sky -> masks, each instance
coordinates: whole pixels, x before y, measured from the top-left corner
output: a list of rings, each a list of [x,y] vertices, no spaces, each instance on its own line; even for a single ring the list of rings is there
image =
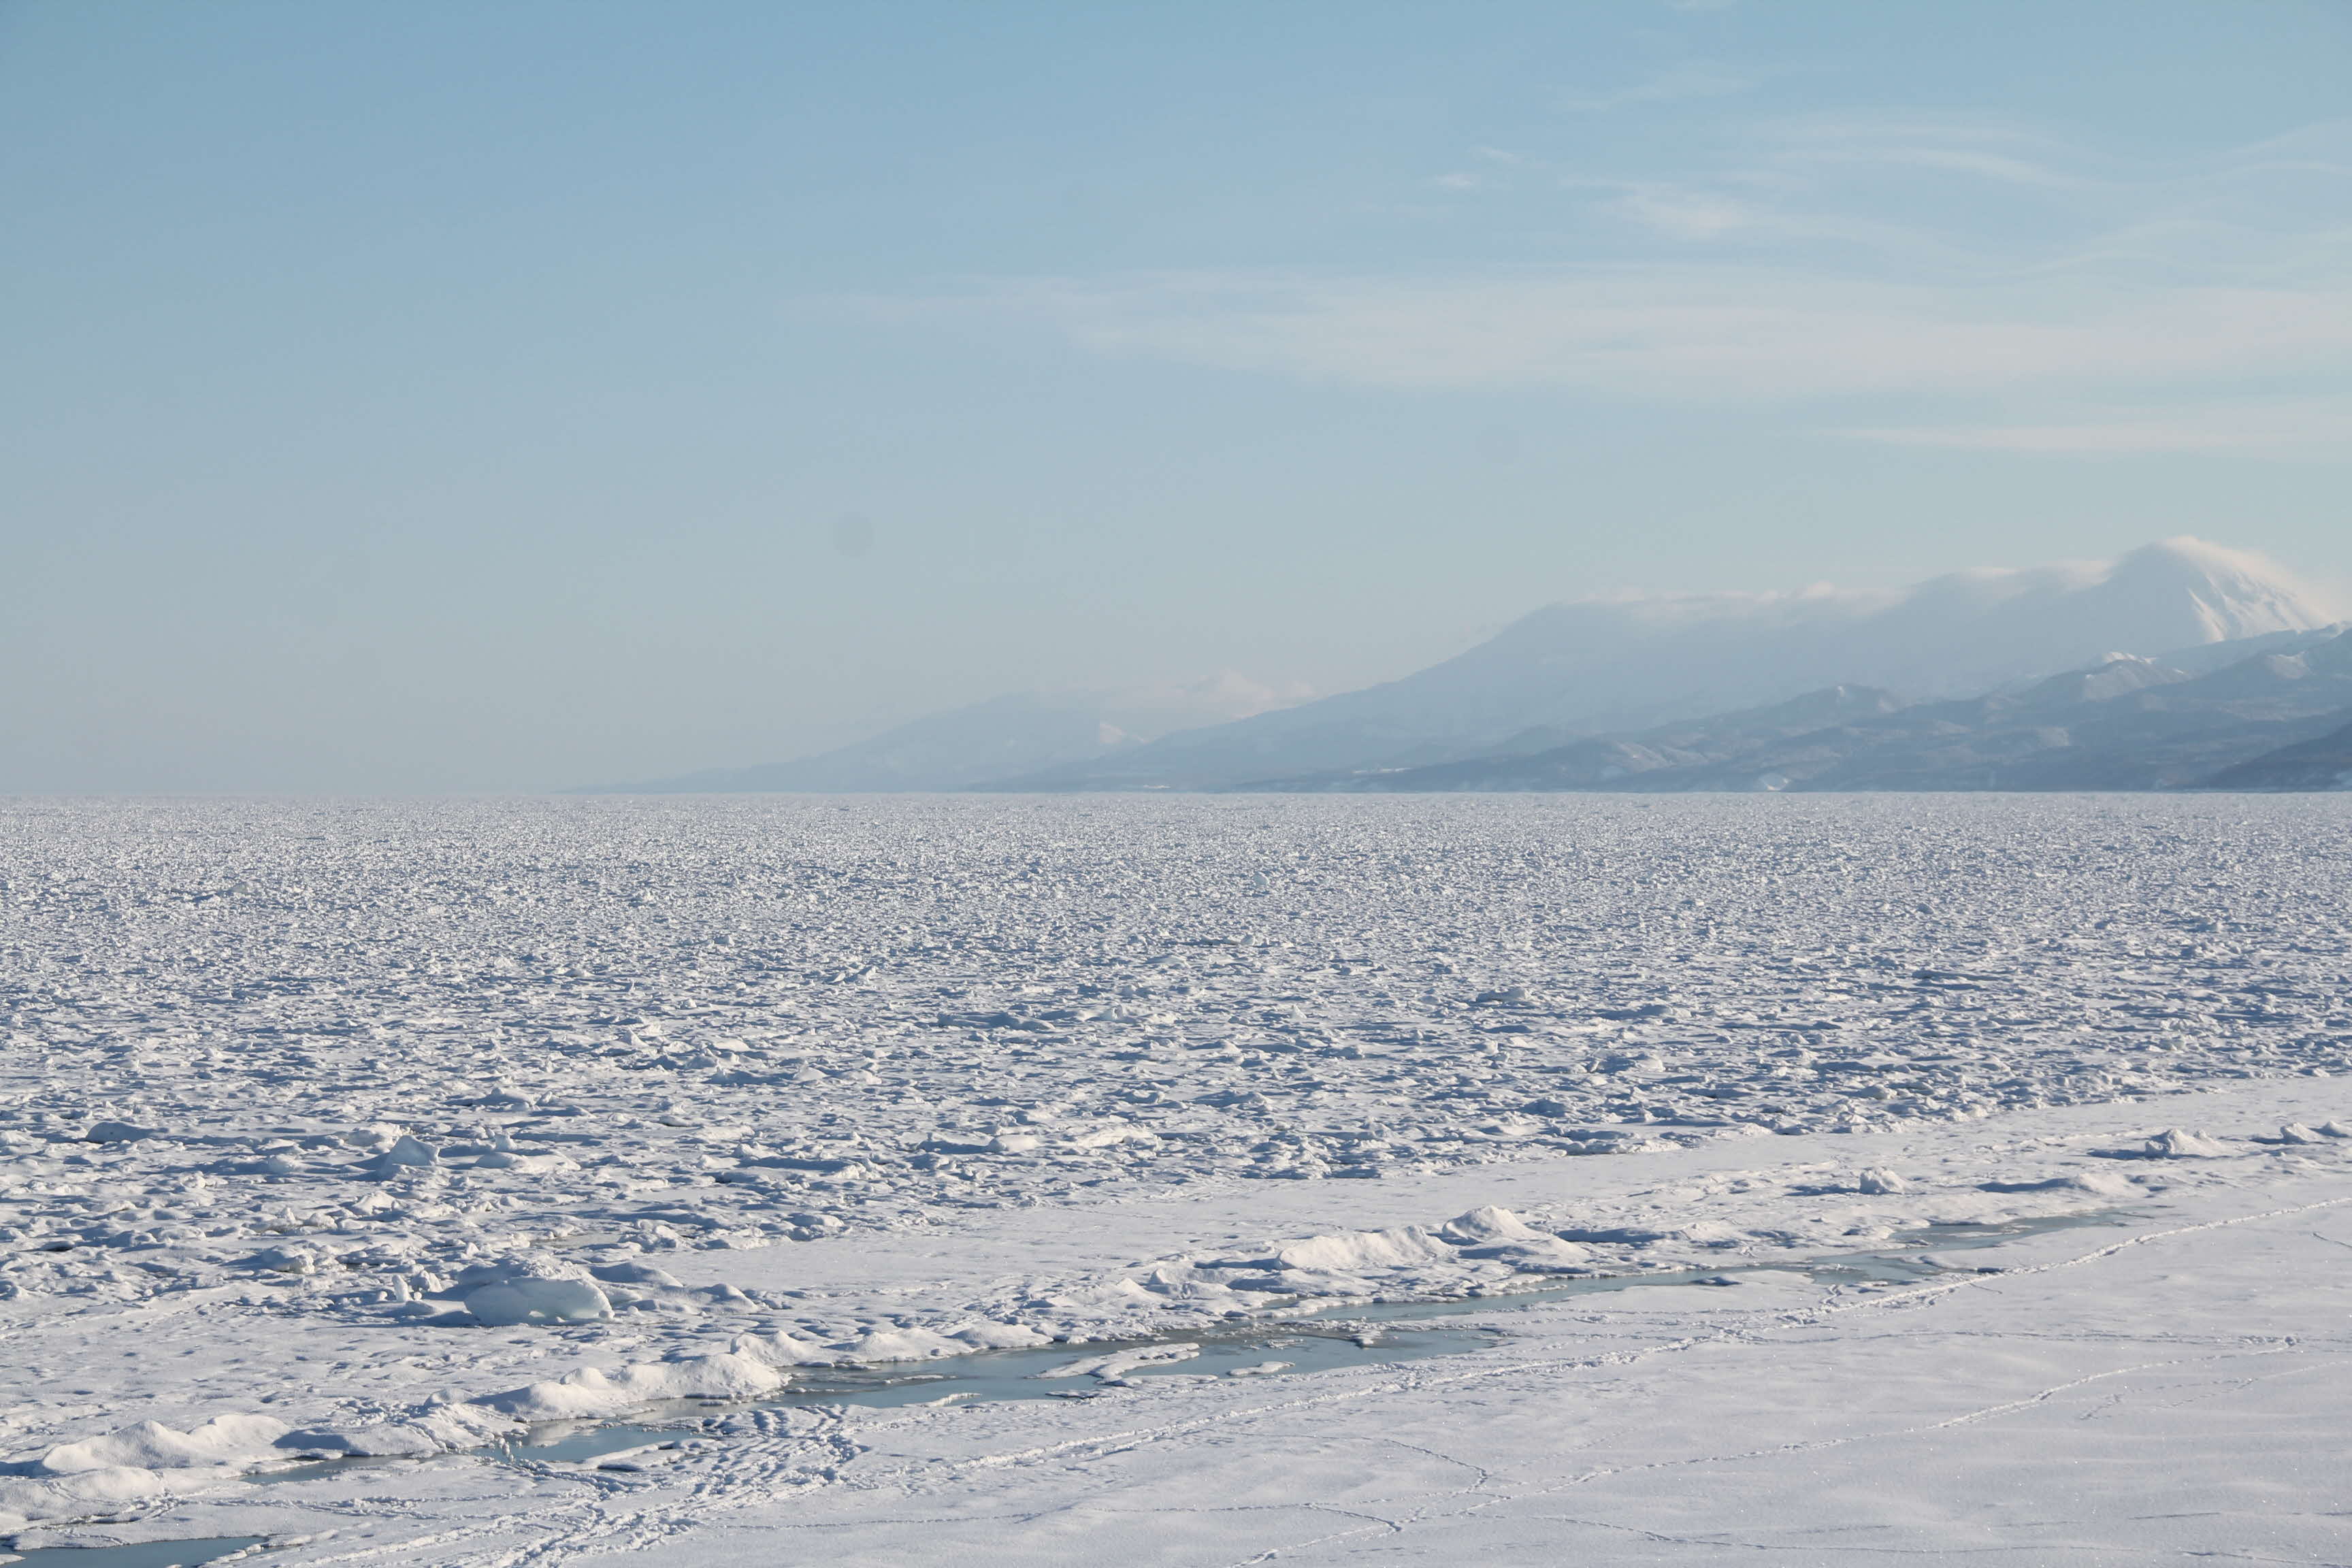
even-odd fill
[[[491,792],[553,788],[801,755],[930,711],[1028,688],[1156,687],[1229,670],[1285,689],[1349,689],[1447,658],[1543,603],[1593,595],[1892,584],[1953,569],[2103,556],[2184,531],[2261,552],[2341,590],[2352,560],[2352,8],[2336,0],[1979,0],[1944,5],[1746,0],[1087,5],[460,0],[0,0],[0,790]]]

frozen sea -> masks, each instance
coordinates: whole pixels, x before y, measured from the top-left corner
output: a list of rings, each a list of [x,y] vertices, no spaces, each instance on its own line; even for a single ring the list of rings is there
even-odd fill
[[[2352,798],[2342,796],[1455,796],[20,800],[0,804],[0,931],[8,1050],[0,1059],[0,1535],[87,1568],[226,1558],[295,1564],[1136,1563],[2352,1561],[2340,1496],[2352,1344]]]

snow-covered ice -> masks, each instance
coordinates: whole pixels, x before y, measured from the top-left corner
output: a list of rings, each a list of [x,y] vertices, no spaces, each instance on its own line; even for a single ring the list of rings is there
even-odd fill
[[[0,818],[8,1055],[0,1063],[0,1331],[9,1352],[0,1514],[16,1542],[268,1536],[285,1563],[502,1563],[569,1561],[912,1563],[988,1548],[1000,1562],[1492,1561],[1916,1561],[1921,1552],[1998,1551],[2053,1562],[2225,1549],[2304,1562],[2345,1555],[2324,1462],[2345,1415],[2343,1247],[2352,1246],[2349,801],[2322,797],[1151,797],[499,799],[454,802],[16,801]],[[1241,1324],[1451,1299],[1502,1346],[1422,1362],[1188,1377],[1177,1361]],[[1070,1398],[851,1408],[773,1402],[813,1375],[1057,1346]],[[496,1457],[529,1423],[635,1417],[702,1426],[716,1438],[600,1468]],[[1805,1264],[1909,1247],[1920,1279],[1844,1278]],[[1577,1280],[1697,1269],[1730,1281],[1580,1294]]]

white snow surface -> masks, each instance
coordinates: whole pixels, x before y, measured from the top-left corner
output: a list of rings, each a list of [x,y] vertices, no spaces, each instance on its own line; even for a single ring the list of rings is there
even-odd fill
[[[0,1518],[17,1543],[267,1534],[288,1563],[749,1563],[1399,1561],[1912,1562],[1943,1552],[2087,1563],[2227,1551],[2304,1563],[2351,1554],[2326,1467],[2345,1420],[2352,1045],[2346,800],[2325,797],[1118,797],[373,802],[15,801],[0,816],[8,1052],[0,1065],[0,1335],[8,1348]],[[1450,1298],[1508,1335],[1497,1351],[1307,1374],[1129,1378],[1243,1322],[1388,1298]],[[887,1410],[756,1405],[814,1366],[887,1364],[1060,1342],[1093,1398]],[[536,1422],[620,1418],[649,1408],[703,1420],[719,1438],[614,1468],[509,1464],[465,1452]],[[1793,1267],[1829,1254],[1905,1247],[1913,1229],[2100,1212],[2118,1222],[1949,1253],[1927,1284],[1822,1283]],[[1581,1274],[1763,1264],[1740,1283],[1499,1302]],[[387,1462],[256,1488],[302,1455],[376,1455]]]

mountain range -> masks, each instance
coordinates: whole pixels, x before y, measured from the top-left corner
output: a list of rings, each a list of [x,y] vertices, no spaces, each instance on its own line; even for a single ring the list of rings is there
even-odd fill
[[[1685,595],[1581,600],[1540,608],[1464,654],[1399,680],[1303,703],[1230,675],[1177,693],[1024,694],[950,711],[802,762],[698,774],[633,788],[667,790],[1308,790],[2136,789],[2196,786],[2325,736],[2352,720],[2352,645],[2305,589],[2260,559],[2184,536],[2108,561],[1952,574],[1894,592]],[[2312,787],[2253,781],[2323,776],[2326,761],[2317,753],[2229,787]]]
[[[1245,718],[1306,696],[1303,689],[1270,688],[1230,671],[1187,685],[1169,688],[1023,692],[925,717],[861,742],[804,759],[741,768],[711,770],[646,783],[599,786],[578,793],[934,792],[969,789],[1015,774],[1111,758],[1169,733]]]
[[[1603,790],[1648,793],[1708,791],[2143,790],[2189,788],[2328,788],[2352,763],[2343,753],[2352,738],[2352,631],[2327,627],[2309,633],[2218,645],[2247,655],[2200,676],[2158,660],[2117,653],[2090,668],[1974,698],[1907,703],[1885,689],[1839,686],[1769,707],[1621,734],[1589,737],[1536,752],[1507,752],[1436,764],[1265,782],[1261,789],[1365,792]]]

